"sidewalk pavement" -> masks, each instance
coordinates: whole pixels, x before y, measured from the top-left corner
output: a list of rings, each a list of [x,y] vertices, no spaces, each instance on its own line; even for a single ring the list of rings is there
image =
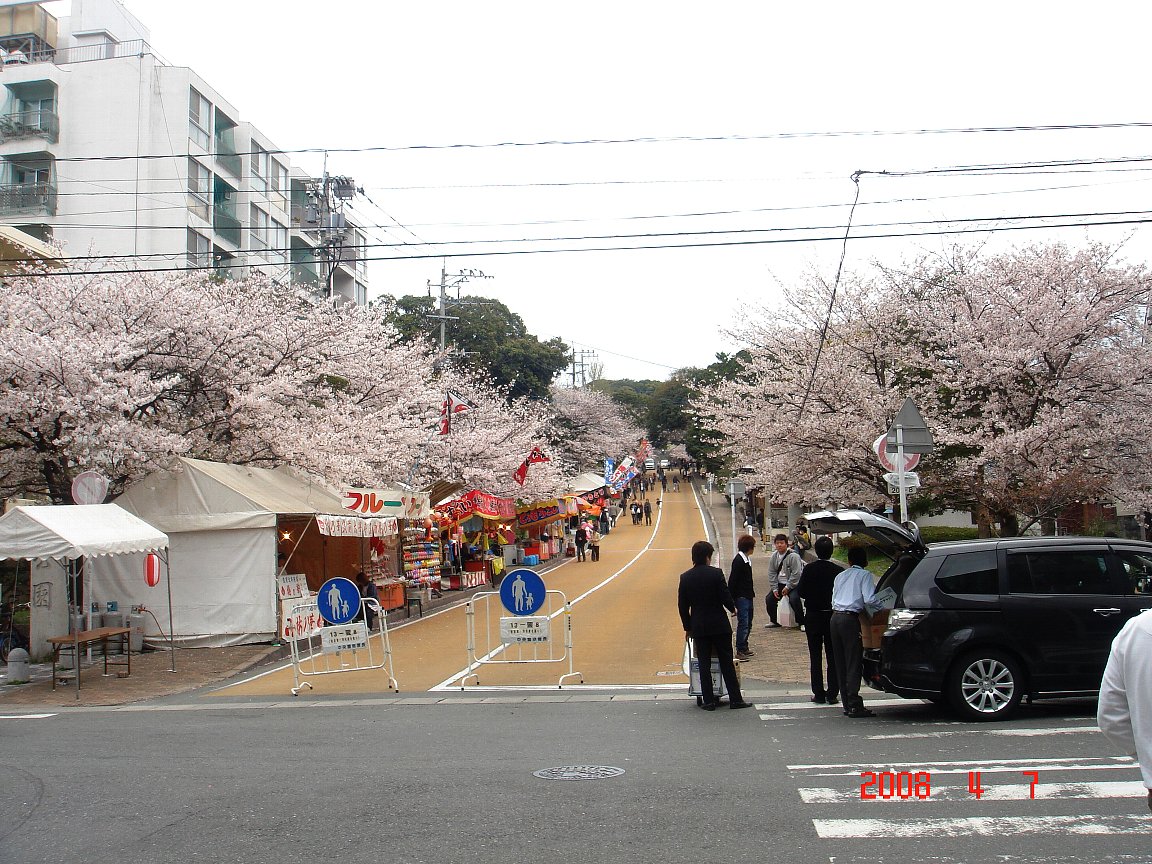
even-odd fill
[[[79,695],[73,682],[51,689],[51,664],[32,664],[30,684],[6,685],[4,674],[0,674],[0,713],[6,707],[32,708],[113,706],[165,698],[201,689],[257,669],[286,661],[290,651],[286,645],[257,644],[222,648],[160,649],[132,656],[131,677],[102,676],[98,670],[102,660],[83,668]],[[768,581],[765,572],[768,553],[759,545],[752,559],[758,605],[749,642],[756,655],[739,665],[748,690],[764,684],[788,687],[790,691],[805,692],[808,679],[808,659],[805,635],[797,629],[765,629],[768,620],[762,603]],[[718,548],[717,565],[727,572],[731,556],[730,511],[722,494],[714,491],[712,508],[708,507],[708,492],[694,480],[693,487],[685,486],[684,491],[694,487],[708,524],[708,537]],[[487,585],[464,591],[447,591],[424,606],[425,614],[444,607],[462,604],[479,591],[491,588]],[[387,615],[390,627],[406,620],[405,610],[396,610]],[[561,556],[534,570],[543,573],[566,560]],[[738,524],[736,534],[744,533]]]
[[[755,654],[752,658],[739,664],[742,679],[775,684],[803,685],[792,689],[808,693],[809,675],[809,658],[805,633],[795,628],[765,628],[769,621],[763,599],[768,593],[767,563],[772,550],[772,546],[757,539],[757,546],[751,557],[755,592],[754,615],[748,644]],[[692,483],[706,518],[709,540],[718,549],[714,564],[728,574],[735,550],[732,538],[732,512],[724,494],[717,489],[713,489],[711,508],[706,484],[698,477],[693,477]],[[736,532],[737,539],[746,532],[737,513]],[[685,561],[685,569],[690,568],[690,561]]]

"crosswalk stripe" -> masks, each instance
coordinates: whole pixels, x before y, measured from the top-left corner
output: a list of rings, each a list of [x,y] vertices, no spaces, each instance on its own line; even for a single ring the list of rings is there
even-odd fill
[[[1032,728],[989,729],[982,727],[973,727],[957,730],[941,730],[933,732],[880,735],[866,736],[867,740],[894,740],[938,738],[969,734],[979,734],[983,736],[1018,737],[1030,737],[1063,734],[1099,734],[1098,725],[1084,726]]]
[[[7,715],[0,715],[0,720],[31,719],[44,719],[56,716],[54,713],[43,713],[41,714],[29,714]]]
[[[892,770],[901,771],[929,771],[934,774],[959,774],[974,770],[992,773],[1029,770],[1054,771],[1119,769],[1135,769],[1138,763],[1126,756],[1108,757],[1082,757],[984,760],[959,760],[897,765],[877,760],[867,764],[837,763],[787,765],[788,770],[813,776],[829,776],[858,775],[863,772]]]
[[[1111,781],[1083,783],[1057,783],[1017,784],[986,787],[979,800],[1007,801],[1030,800],[1033,796],[1036,800],[1144,798],[1148,792],[1141,781]],[[976,801],[975,797],[966,787],[950,786],[933,786],[928,796],[921,798],[914,795],[908,798],[893,797],[873,799],[882,803]],[[826,787],[811,787],[798,789],[803,803],[816,804],[848,803],[861,800],[859,790],[845,790]]]
[[[944,818],[908,820],[865,819],[812,819],[819,837],[826,839],[882,839],[930,837],[937,838],[982,836],[987,837],[1057,833],[1080,835],[1152,835],[1152,821],[1147,815],[1133,816],[1095,816],[1089,818],[1079,814],[1070,816]]]

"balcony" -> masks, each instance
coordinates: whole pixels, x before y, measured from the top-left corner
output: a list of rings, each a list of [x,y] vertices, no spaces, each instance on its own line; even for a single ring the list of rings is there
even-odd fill
[[[239,154],[220,148],[219,142],[217,142],[217,151],[215,155],[218,163],[236,178],[241,178],[243,169],[243,159]]]
[[[17,216],[55,216],[57,209],[57,189],[52,183],[0,184],[0,217]]]
[[[59,126],[59,118],[55,112],[46,110],[33,110],[8,114],[0,115],[0,143],[15,140],[40,137],[52,143],[58,142]]]
[[[294,263],[291,268],[291,283],[295,285],[310,286],[314,287],[321,284],[321,279],[314,265],[305,263]]]
[[[213,210],[213,223],[217,234],[223,239],[237,247],[241,245],[241,224],[234,211],[232,204],[228,202],[222,202],[214,205]]]

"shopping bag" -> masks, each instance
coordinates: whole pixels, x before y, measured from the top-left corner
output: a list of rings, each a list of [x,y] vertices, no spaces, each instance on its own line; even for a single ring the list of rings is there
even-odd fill
[[[792,628],[797,626],[793,610],[787,596],[783,594],[779,601],[777,612],[777,619],[779,624],[783,627],[788,628]]]

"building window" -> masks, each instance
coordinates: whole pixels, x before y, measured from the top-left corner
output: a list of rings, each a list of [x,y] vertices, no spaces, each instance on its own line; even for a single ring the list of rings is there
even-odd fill
[[[211,121],[212,111],[210,102],[194,88],[190,88],[189,111],[189,139],[207,151],[211,140]]]
[[[211,188],[212,179],[210,170],[202,165],[195,159],[189,157],[188,186],[188,205],[190,210],[207,221],[209,217]]]
[[[271,186],[276,195],[273,200],[286,213],[289,209],[288,197],[291,191],[288,167],[272,158],[271,163]]]
[[[271,227],[269,259],[278,263],[286,264],[288,259],[290,239],[287,227],[276,220],[271,220]]]
[[[187,232],[187,240],[188,262],[190,268],[207,269],[211,266],[211,244],[209,238],[190,228]]]
[[[249,249],[254,250],[263,250],[267,248],[268,243],[269,217],[267,213],[254,205],[251,205],[250,230],[250,240]]]
[[[250,157],[250,185],[253,190],[262,192],[267,190],[268,186],[267,180],[269,171],[269,156],[266,150],[253,142]]]

